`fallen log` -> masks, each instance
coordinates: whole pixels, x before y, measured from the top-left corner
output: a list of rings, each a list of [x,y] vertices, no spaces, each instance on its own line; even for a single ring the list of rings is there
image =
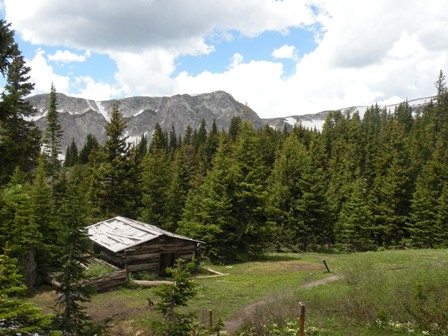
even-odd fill
[[[173,285],[174,283],[175,282],[169,281],[162,281],[164,280],[156,281],[138,280],[133,280],[134,283],[141,286],[146,287],[154,287],[162,285]]]
[[[199,276],[196,278],[201,279],[212,278],[224,276],[228,275],[229,274],[222,273],[214,270],[210,268],[209,268],[206,270],[210,272],[214,274],[213,275],[203,276]]]

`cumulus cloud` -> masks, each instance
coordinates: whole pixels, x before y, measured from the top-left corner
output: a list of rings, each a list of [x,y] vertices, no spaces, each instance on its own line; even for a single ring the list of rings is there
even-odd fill
[[[80,89],[72,96],[82,97],[82,98],[98,100],[107,100],[122,93],[121,92],[108,83],[102,82],[97,82],[89,76],[79,76],[81,77],[76,77],[75,81],[74,86]]]
[[[271,55],[273,58],[280,59],[296,59],[297,57],[296,50],[295,46],[289,45],[283,45],[283,46],[274,50],[273,51]]]
[[[58,62],[64,63],[75,62],[84,62],[89,58],[91,54],[90,51],[86,51],[83,55],[79,55],[66,50],[63,51],[59,50],[54,54],[50,55],[48,55],[48,60]]]
[[[282,77],[281,64],[274,62],[247,62],[231,66],[226,73],[216,74],[205,73],[194,77],[183,74],[176,80],[183,85],[179,87],[185,90],[189,87],[194,87],[196,91],[217,85],[229,91],[238,99],[245,101],[263,117],[310,113],[358,105],[384,104],[435,94],[434,83],[440,69],[446,69],[448,65],[448,50],[439,48],[438,44],[422,39],[423,34],[430,40],[439,40],[439,32],[435,29],[430,33],[422,33],[416,23],[416,18],[424,18],[424,22],[431,21],[432,14],[422,8],[420,2],[406,1],[401,9],[387,1],[377,1],[373,3],[359,5],[358,1],[344,0],[337,3],[333,1],[322,1],[316,2],[321,10],[318,16],[322,26],[323,34],[319,44],[315,50],[305,55],[297,62],[294,74],[286,78]],[[286,57],[292,55],[292,48],[278,48],[271,56]],[[448,25],[448,16],[446,14],[444,21]]]
[[[203,43],[204,37],[212,33],[236,30],[246,36],[254,36],[268,30],[285,32],[291,27],[296,27],[313,22],[313,12],[303,1],[289,0],[278,1],[264,0],[219,0],[198,2],[194,0],[174,0],[170,1],[156,0],[140,0],[120,1],[98,0],[93,2],[89,0],[68,1],[48,0],[6,0],[7,20],[13,22],[14,28],[21,33],[24,39],[36,44],[61,45],[100,51],[138,51],[148,48],[172,48],[177,45],[179,50],[192,43],[199,47],[198,52],[205,47]]]
[[[76,87],[80,93],[96,92],[103,97],[116,94],[167,95],[177,93],[195,93],[225,90],[242,102],[246,102],[263,117],[310,113],[356,105],[369,105],[376,102],[395,102],[399,99],[410,99],[435,94],[434,83],[440,70],[448,69],[448,51],[445,43],[448,39],[448,17],[445,0],[434,0],[429,4],[418,0],[374,1],[344,0],[282,0],[219,0],[198,2],[194,0],[144,0],[116,1],[5,0],[6,18],[25,41],[45,45],[54,45],[106,54],[117,64],[116,83],[95,82],[91,77],[78,78]],[[274,31],[287,35],[291,28],[305,28],[314,31],[318,47],[299,58],[295,57],[302,41],[290,42],[273,51],[269,60],[251,60],[241,51],[235,52],[222,72],[205,71],[194,76],[184,71],[175,77],[176,61],[182,55],[200,56],[212,53],[221,46],[214,40],[229,41],[235,36],[256,37],[265,32]],[[52,79],[59,90],[68,86],[70,81],[66,76],[56,77],[41,51],[32,61],[33,79],[37,84],[39,77],[47,92]],[[49,56],[58,60],[80,59],[87,55],[60,52]],[[280,59],[295,59],[295,71],[286,77]]]
[[[143,53],[117,52],[113,52],[110,56],[117,64],[118,71],[115,76],[116,80],[122,91],[136,95],[148,95],[148,92],[155,96],[164,95],[168,95],[172,93],[173,85],[173,81],[170,77],[175,68],[174,63],[175,55],[164,49],[157,49],[141,52]]]
[[[30,74],[30,78],[31,82],[35,83],[35,93],[47,93],[50,91],[51,83],[55,83],[54,84],[58,92],[68,92],[70,88],[70,78],[67,76],[63,76],[56,74],[51,66],[47,62],[45,55],[45,51],[41,50],[38,50],[33,58],[27,61],[27,65],[31,68]]]
[[[198,93],[220,90],[224,90],[232,94],[234,98],[241,102],[246,103],[253,109],[258,112],[263,111],[265,116],[277,110],[279,106],[278,94],[287,89],[287,85],[281,78],[283,70],[281,64],[265,61],[251,61],[247,63],[243,62],[242,56],[237,53],[232,59],[227,71],[223,73],[211,73],[206,71],[196,76],[192,76],[185,72],[180,73],[175,79],[176,84],[175,93],[185,93],[183,92]]]
[[[235,53],[232,57],[232,61],[230,65],[229,66],[230,69],[233,69],[237,67],[243,63],[244,57],[239,53]]]

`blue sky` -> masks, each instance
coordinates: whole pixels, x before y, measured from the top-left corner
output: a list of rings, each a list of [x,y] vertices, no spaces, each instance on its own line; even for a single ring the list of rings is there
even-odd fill
[[[434,84],[440,70],[448,71],[448,47],[442,41],[448,41],[448,17],[444,0],[434,0],[425,4],[418,0],[370,1],[348,0],[213,0],[127,0],[66,1],[54,0],[0,0],[0,17],[11,23],[21,50],[31,68],[31,78],[35,85],[35,93],[47,93],[53,81],[58,92],[98,100],[138,95],[153,96],[167,96],[177,94],[195,94],[219,90],[227,91],[240,101],[246,103],[262,117],[297,115],[357,105],[387,104],[434,94]]]
[[[232,36],[232,40],[219,40],[211,38],[206,38],[206,43],[215,45],[215,51],[209,54],[198,57],[192,56],[183,56],[178,59],[176,70],[172,75],[175,76],[184,70],[195,76],[204,71],[219,72],[224,72],[228,68],[229,60],[231,60],[234,54],[239,53],[245,58],[257,61],[267,60],[280,62],[283,66],[285,76],[293,75],[295,67],[295,60],[291,58],[277,59],[272,55],[273,50],[277,49],[285,45],[294,46],[297,59],[305,54],[314,50],[317,45],[314,39],[314,33],[310,29],[292,28],[287,33],[275,32],[265,32],[255,37],[248,37],[240,36],[238,32],[230,32]]]

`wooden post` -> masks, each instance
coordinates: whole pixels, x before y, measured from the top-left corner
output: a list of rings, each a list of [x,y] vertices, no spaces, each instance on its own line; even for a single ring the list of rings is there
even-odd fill
[[[299,302],[300,311],[299,320],[299,325],[298,336],[302,336],[306,335],[304,333],[305,328],[304,327],[305,323],[305,319],[306,307],[302,302]]]
[[[209,326],[211,332],[213,329],[213,310],[211,309],[209,309]]]
[[[124,258],[125,266],[126,274],[127,282],[129,282],[129,272],[128,268],[127,255],[126,250],[124,250]]]
[[[191,334],[192,336],[196,336],[196,328],[195,324],[193,324],[192,329],[192,333]]]
[[[327,272],[331,273],[329,272],[331,272],[327,264],[325,259],[322,260],[327,270]]]

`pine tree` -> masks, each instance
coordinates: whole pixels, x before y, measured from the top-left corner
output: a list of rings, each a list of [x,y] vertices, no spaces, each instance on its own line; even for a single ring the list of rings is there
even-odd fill
[[[0,21],[0,72],[3,76],[6,74],[9,64],[11,55],[14,53],[14,49],[16,46],[14,39],[14,31],[10,27],[11,25],[4,20],[2,18]]]
[[[177,138],[176,131],[174,126],[173,124],[170,132],[169,135],[169,148],[172,152],[177,149],[179,145],[178,140],[178,136]]]
[[[148,151],[148,141],[145,135],[143,133],[142,135],[139,142],[136,147],[136,149],[138,160],[142,160],[146,155]]]
[[[198,190],[190,191],[187,198],[182,218],[179,224],[178,233],[194,238],[205,241],[204,252],[209,258],[215,261],[223,261],[235,259],[238,252],[238,245],[241,234],[236,232],[240,230],[238,227],[238,220],[232,215],[232,208],[233,190],[235,187],[236,173],[233,168],[233,159],[229,145],[225,138],[221,137],[217,153],[212,163],[213,167]]]
[[[44,243],[44,239],[37,223],[29,208],[30,203],[26,202],[16,211],[12,231],[14,236],[12,241],[13,245],[13,251],[18,258],[22,267],[22,272],[24,276],[24,280],[28,290],[34,290],[42,278],[44,271],[44,265],[38,265],[38,261],[40,261],[46,265],[48,261],[41,257],[48,254],[48,250]]]
[[[183,144],[192,145],[193,143],[193,130],[190,124],[188,124],[186,128],[184,133]]]
[[[352,192],[347,202],[345,202],[340,213],[337,225],[337,242],[344,245],[345,248],[356,251],[362,251],[372,249],[374,246],[372,227],[372,214],[369,203],[367,186],[365,182],[362,178],[358,178],[352,185]]]
[[[7,336],[22,335],[26,336],[39,335],[54,335],[50,330],[51,319],[51,315],[43,315],[40,309],[36,308],[33,304],[27,303],[19,298],[26,290],[21,277],[16,266],[17,261],[9,256],[10,250],[7,244],[2,254],[0,254],[0,334]]]
[[[133,183],[135,181],[134,176],[136,175],[134,161],[132,160],[130,148],[126,141],[127,137],[124,134],[126,123],[117,105],[112,108],[111,118],[105,128],[107,138],[104,145],[101,149],[100,155],[97,162],[98,166],[94,168],[95,177],[93,181],[94,186],[92,202],[97,205],[100,218],[111,217],[119,215],[131,217],[135,212],[136,205],[134,195],[137,191],[138,186]]]
[[[326,148],[325,154],[322,158],[327,159],[324,163],[324,167],[328,180],[326,196],[331,203],[331,208],[333,213],[338,214],[344,204],[347,200],[349,193],[348,187],[360,174],[363,154],[362,147],[362,131],[360,121],[356,113],[350,121],[339,111],[333,111],[331,114],[331,119],[326,121],[328,125],[324,128],[321,139],[322,142],[321,147]]]
[[[446,162],[448,162],[448,153],[445,141],[440,137],[431,159],[426,163],[417,179],[414,193],[411,201],[410,224],[409,230],[412,242],[416,247],[434,247],[437,242],[437,233],[435,229],[437,226],[438,206],[442,193],[444,184],[448,177],[448,172]]]
[[[206,168],[208,171],[211,167],[211,163],[213,158],[216,153],[219,143],[219,134],[218,130],[215,119],[212,124],[212,127],[207,139],[205,146],[205,153],[207,160],[207,164]]]
[[[269,171],[273,168],[274,164],[277,154],[277,152],[281,145],[280,133],[272,128],[267,124],[259,131],[260,145],[260,152],[262,156],[262,160],[263,164]]]
[[[62,335],[70,336],[81,335],[88,335],[91,328],[92,330],[92,323],[90,318],[85,311],[85,307],[81,304],[90,301],[90,292],[88,288],[83,287],[80,282],[85,278],[82,265],[88,263],[88,252],[90,249],[90,244],[86,230],[88,210],[86,206],[86,199],[83,187],[83,183],[80,166],[75,166],[70,175],[66,195],[60,213],[60,220],[64,229],[61,241],[64,250],[62,254],[62,259],[64,262],[61,275],[57,278],[61,285],[57,302],[62,309],[55,321],[55,329],[62,331]]]
[[[204,119],[202,119],[201,124],[199,129],[193,138],[193,145],[194,145],[196,150],[198,151],[201,146],[204,146],[207,140],[207,134],[206,127],[206,123]]]
[[[197,192],[190,192],[187,199],[182,220],[179,224],[179,233],[206,241],[205,252],[213,261],[228,261],[253,257],[262,253],[270,237],[270,227],[266,220],[264,209],[264,203],[267,196],[264,186],[266,177],[260,163],[256,133],[252,126],[247,122],[243,122],[235,144],[229,144],[228,137],[222,137],[218,151],[212,163],[213,168],[209,172]]]
[[[381,110],[378,105],[374,105],[367,109],[364,115],[362,122],[362,126],[364,138],[365,150],[362,169],[363,175],[366,178],[369,188],[373,183],[375,176],[374,163],[378,153],[378,148],[379,136],[381,121]]]
[[[46,126],[44,139],[44,145],[45,151],[48,157],[48,170],[51,180],[53,187],[59,171],[61,164],[59,158],[60,153],[61,155],[61,138],[63,134],[62,128],[59,122],[59,115],[57,111],[57,103],[56,90],[54,85],[52,82],[49,97],[49,101],[48,112],[46,118]]]
[[[380,134],[379,147],[380,149],[374,166],[376,173],[371,190],[373,203],[372,206],[372,215],[374,219],[372,228],[375,233],[377,246],[383,246],[400,245],[402,240],[406,237],[406,217],[409,211],[410,204],[409,200],[412,192],[413,186],[410,182],[409,155],[404,127],[391,115],[385,127],[381,129]]]
[[[436,225],[434,229],[435,233],[435,247],[448,247],[448,183],[445,182],[442,189],[442,192],[438,200],[437,212],[436,219]]]
[[[236,172],[236,179],[233,194],[233,214],[235,218],[239,223],[238,229],[236,230],[237,238],[236,242],[239,246],[239,252],[242,257],[254,257],[263,253],[271,237],[271,228],[269,224],[266,220],[265,206],[268,195],[266,189],[267,170],[263,165],[262,157],[260,153],[261,149],[258,134],[250,122],[246,120],[241,123],[235,143],[233,151],[234,161],[233,160],[234,167],[230,167]]]
[[[164,135],[161,127],[160,124],[156,123],[154,130],[152,139],[151,143],[149,147],[149,153],[153,153],[157,151],[166,151],[167,148],[166,143],[166,139]]]
[[[448,89],[446,85],[445,77],[441,69],[440,72],[439,77],[435,85],[437,90],[437,94],[436,98],[434,122],[435,122],[435,127],[434,131],[437,138],[442,137],[444,138],[444,141],[448,141]]]
[[[11,242],[14,238],[13,227],[16,214],[20,209],[28,208],[29,195],[24,178],[18,167],[17,166],[13,174],[13,175],[7,185],[0,189],[0,246],[4,246],[7,242]]]
[[[193,155],[193,162],[189,156],[189,149],[194,151],[191,145],[185,145],[176,150],[171,166],[170,180],[166,196],[166,213],[167,211],[166,226],[167,230],[174,232],[177,230],[178,224],[181,218],[183,209],[189,192],[193,187],[197,170],[195,157]]]
[[[81,164],[86,164],[89,162],[89,158],[90,154],[94,151],[97,151],[99,148],[99,144],[96,138],[93,134],[88,134],[87,136],[85,145],[84,145],[79,154],[79,160]]]
[[[71,144],[67,147],[64,164],[64,167],[71,167],[77,164],[79,160],[78,149],[74,139],[73,137],[72,140]]]
[[[237,116],[233,116],[235,117],[232,117],[228,132],[229,135],[232,140],[235,141],[237,136],[239,132],[240,127],[242,123],[242,121],[241,117]]]
[[[311,159],[305,146],[299,142],[293,131],[286,141],[275,163],[269,182],[268,192],[269,196],[269,219],[276,224],[278,232],[277,242],[281,245],[289,247],[297,246],[305,250],[312,244],[324,244],[329,243],[332,235],[331,230],[330,210],[324,195],[323,185],[319,178],[320,170],[314,170]]]
[[[6,82],[4,90],[1,94],[0,109],[0,136],[2,140],[0,143],[0,183],[5,182],[18,165],[22,171],[30,171],[34,166],[40,150],[40,132],[33,122],[25,120],[34,114],[35,110],[29,102],[24,99],[31,93],[34,85],[29,82],[29,74],[30,68],[26,66],[25,62],[16,43],[11,42],[14,33],[10,30],[8,25],[2,19],[0,22],[0,33],[6,38],[0,42],[2,50],[0,50],[1,68],[2,74],[6,73]]]
[[[53,193],[50,182],[48,180],[45,173],[45,162],[42,155],[39,160],[32,186],[30,192],[30,197],[29,212],[27,209],[21,220],[29,222],[25,226],[35,227],[42,237],[42,244],[39,245],[37,241],[29,246],[38,249],[36,252],[37,274],[38,278],[35,280],[38,282],[42,281],[54,266],[58,264],[61,250],[58,240],[60,235],[60,228],[56,222],[55,213],[55,205]],[[24,230],[25,223],[19,225],[20,221],[16,224],[17,230]],[[33,238],[33,234],[30,227],[29,238]],[[37,234],[34,239],[37,239]]]
[[[142,210],[140,218],[143,221],[160,227],[168,230],[173,228],[168,226],[168,215],[167,190],[171,180],[170,172],[167,155],[159,136],[155,133],[148,153],[143,160],[141,165],[142,175],[141,181],[142,201]]]
[[[197,291],[197,285],[189,279],[189,273],[195,265],[192,263],[186,264],[182,264],[182,260],[178,260],[176,267],[167,269],[168,274],[172,277],[173,285],[162,285],[155,290],[155,295],[161,299],[156,304],[154,309],[162,315],[163,321],[152,322],[158,335],[169,336],[186,336],[191,334],[191,327],[195,314],[180,312],[178,308],[187,306],[189,300],[195,296]]]

